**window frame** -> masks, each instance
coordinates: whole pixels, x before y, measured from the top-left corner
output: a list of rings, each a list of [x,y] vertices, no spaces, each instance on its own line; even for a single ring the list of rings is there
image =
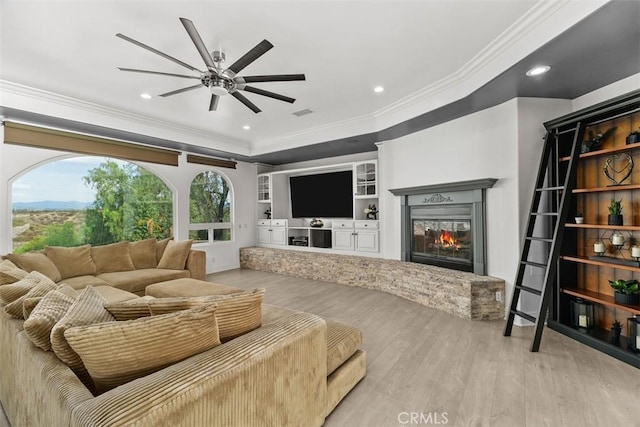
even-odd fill
[[[188,232],[199,230],[207,230],[208,238],[206,242],[202,241],[194,242],[193,245],[197,247],[211,246],[227,244],[233,244],[235,240],[234,220],[235,210],[234,188],[230,179],[226,174],[215,168],[202,170],[194,175],[189,184],[189,205],[188,216],[189,220],[187,226]],[[229,214],[230,222],[195,223],[191,223],[191,186],[196,177],[207,172],[211,172],[217,174],[226,182],[229,189],[229,193],[227,197],[229,198]],[[226,229],[230,230],[230,240],[214,240],[214,234],[215,230],[223,230]]]

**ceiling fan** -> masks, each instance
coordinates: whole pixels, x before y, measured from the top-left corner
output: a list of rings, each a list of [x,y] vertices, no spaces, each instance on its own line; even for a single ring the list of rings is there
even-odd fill
[[[161,94],[159,96],[166,97],[196,89],[204,86],[210,89],[211,97],[208,111],[216,111],[220,97],[229,94],[241,102],[255,113],[262,112],[259,108],[238,91],[246,91],[286,102],[293,103],[296,99],[247,85],[247,83],[260,83],[265,82],[305,80],[305,74],[242,76],[236,75],[274,46],[265,39],[253,48],[227,68],[223,69],[221,65],[225,60],[225,54],[221,51],[209,52],[191,20],[184,18],[179,18],[186,30],[207,67],[207,71],[202,71],[182,61],[120,33],[116,34],[116,36],[174,62],[190,70],[199,74],[198,76],[169,73],[155,71],[117,67],[122,71],[161,75],[200,80],[199,84]]]

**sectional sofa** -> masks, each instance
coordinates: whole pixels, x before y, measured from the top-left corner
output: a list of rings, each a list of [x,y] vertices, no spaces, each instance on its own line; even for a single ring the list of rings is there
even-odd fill
[[[98,390],[88,386],[72,367],[65,363],[52,351],[44,351],[36,346],[25,325],[38,311],[48,293],[27,314],[27,321],[15,318],[3,310],[0,314],[0,399],[11,424],[15,426],[112,426],[129,425],[152,426],[321,426],[328,415],[352,388],[363,378],[366,368],[365,353],[360,350],[361,334],[356,328],[310,314],[262,304],[261,292],[248,292],[237,288],[238,292],[223,296],[214,303],[173,313],[126,321],[111,321],[66,329],[64,335],[81,356],[87,351],[103,357],[105,365],[111,366],[127,359],[154,339],[155,353],[170,354],[196,342],[208,339],[209,330],[189,330],[190,324],[176,322],[177,327],[138,329],[140,341],[133,342],[127,351],[118,352],[115,341],[99,338],[106,328],[140,326],[144,322],[163,322],[167,319],[199,318],[216,311],[217,323],[213,346],[144,375]],[[53,260],[61,277],[54,292],[76,292],[76,302],[86,294],[93,294],[100,298],[100,309],[118,306],[143,306],[151,301],[163,302],[162,298],[141,297],[147,282],[157,273],[136,274],[137,269],[124,271],[132,280],[128,282],[111,270],[124,261],[111,258],[112,268],[98,262],[94,273],[72,276],[68,274],[89,272],[76,255],[76,267],[61,266],[61,260],[72,261],[55,248],[42,252]],[[259,295],[261,325],[219,344],[218,328],[222,333],[225,298],[231,300],[243,292],[251,294],[252,301]],[[182,277],[204,277],[204,263],[190,248],[183,262]],[[69,280],[83,275],[89,284],[82,286],[83,280]],[[175,244],[166,243],[165,250],[176,250]],[[155,269],[163,258],[159,250]],[[91,253],[99,256],[101,251],[89,248]],[[153,349],[144,358],[155,358]],[[178,297],[180,303],[192,299]],[[68,281],[74,285],[68,286],[60,284]],[[96,278],[108,283],[92,282]],[[170,271],[164,278],[174,277]]]

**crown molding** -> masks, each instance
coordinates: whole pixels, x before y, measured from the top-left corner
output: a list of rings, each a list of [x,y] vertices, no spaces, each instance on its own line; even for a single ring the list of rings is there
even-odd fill
[[[239,147],[243,147],[245,152],[238,154],[247,155],[250,147],[249,141],[239,139],[163,120],[140,114],[106,106],[72,97],[51,92],[0,79],[0,92],[2,96],[0,104],[4,103],[4,95],[9,94],[18,96],[24,99],[62,107],[66,107],[106,118],[114,119],[131,123],[147,126],[162,132],[171,132],[180,136],[187,142],[191,142],[194,138],[203,141],[207,141],[207,147],[212,143],[216,144],[215,148],[236,153]],[[94,123],[98,125],[104,124]]]

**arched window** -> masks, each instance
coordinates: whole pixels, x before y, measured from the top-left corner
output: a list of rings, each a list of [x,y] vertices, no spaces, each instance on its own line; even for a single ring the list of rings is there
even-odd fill
[[[132,163],[109,158],[88,156],[70,158],[49,162],[28,171],[12,181],[11,187],[12,199],[13,245],[14,252],[23,252],[40,249],[48,245],[63,246],[75,246],[85,244],[99,245],[127,240],[133,241],[151,237],[162,238],[172,236],[173,206],[173,193],[161,179],[146,169]]]
[[[232,240],[233,219],[232,212],[232,190],[226,178],[222,175],[212,171],[199,173],[193,180],[190,187],[190,213],[189,238],[198,243],[209,243]]]

